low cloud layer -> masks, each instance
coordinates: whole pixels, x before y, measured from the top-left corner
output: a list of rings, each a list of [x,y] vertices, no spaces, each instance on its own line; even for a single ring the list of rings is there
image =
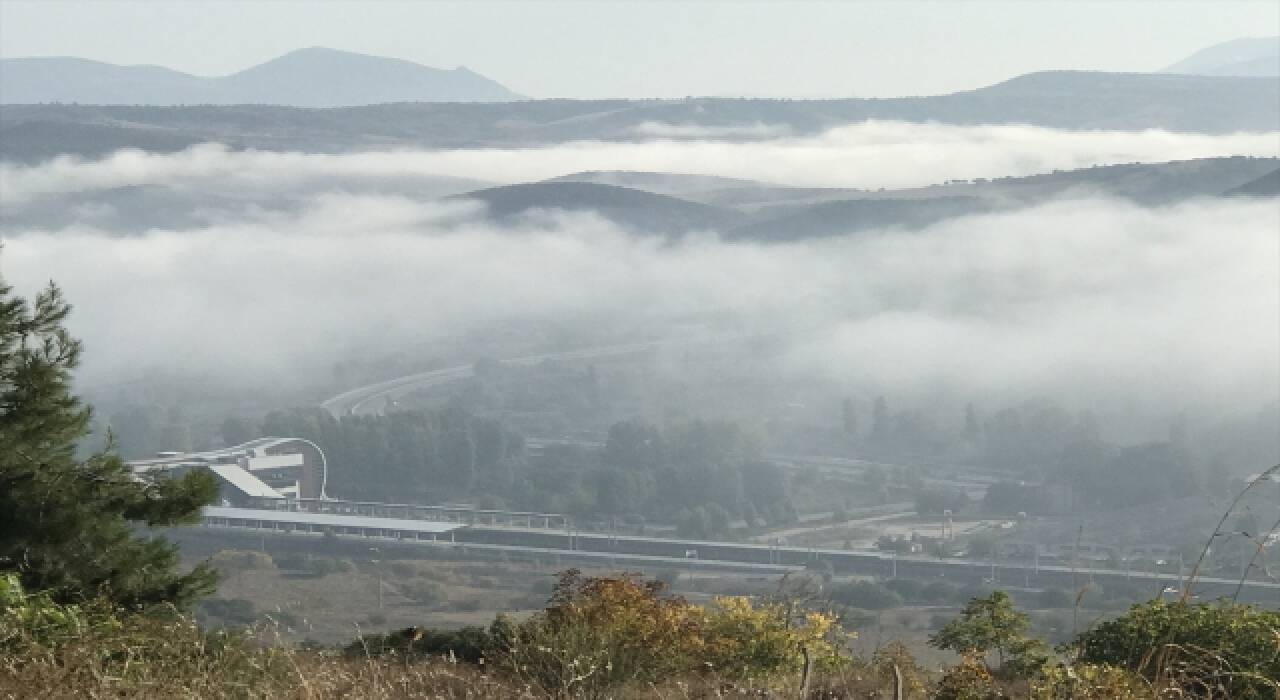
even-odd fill
[[[283,375],[339,360],[520,320],[654,328],[692,317],[732,318],[742,330],[785,334],[782,371],[922,401],[939,392],[1003,399],[1048,393],[1076,405],[1135,399],[1147,404],[1220,406],[1274,400],[1280,385],[1280,212],[1271,201],[1211,200],[1153,209],[1107,200],[1062,201],[1014,212],[952,219],[915,234],[864,234],[784,245],[727,244],[710,235],[669,244],[629,236],[598,216],[548,216],[535,224],[497,228],[473,218],[466,204],[444,207],[399,198],[326,195],[292,215],[271,214],[189,231],[156,231],[139,237],[109,238],[87,228],[28,234],[7,241],[1,261],[6,278],[25,294],[54,278],[78,307],[72,324],[87,344],[86,379],[91,382],[131,377],[154,368],[175,368],[230,377]]]
[[[40,196],[134,185],[156,184],[219,193],[294,191],[321,186],[340,189],[373,179],[447,176],[485,181],[526,182],[585,170],[635,170],[692,173],[754,179],[787,185],[868,188],[895,188],[928,185],[949,180],[1023,175],[1111,163],[1163,161],[1225,155],[1280,156],[1280,132],[1219,135],[1188,134],[1154,130],[1140,132],[1062,131],[1026,126],[959,126],[868,121],[832,130],[816,137],[762,139],[748,142],[663,140],[628,143],[575,142],[539,148],[377,152],[338,155],[231,151],[213,144],[165,155],[126,151],[92,163],[63,157],[37,166],[0,165],[0,191],[10,204]],[[689,135],[686,126],[649,125],[650,132]],[[769,134],[767,124],[751,128],[755,137]]]

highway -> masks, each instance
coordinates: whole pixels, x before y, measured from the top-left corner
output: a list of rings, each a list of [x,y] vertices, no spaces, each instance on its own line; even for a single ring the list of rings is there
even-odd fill
[[[321,407],[336,417],[347,415],[366,415],[380,413],[387,401],[417,390],[459,381],[474,376],[473,365],[461,365],[408,375],[351,389],[321,402]],[[663,341],[623,344],[532,355],[502,360],[503,364],[519,366],[531,366],[545,361],[591,359],[629,355],[661,347]]]
[[[628,567],[651,566],[770,573],[812,568],[837,575],[944,580],[959,584],[984,584],[1010,588],[1059,588],[1075,592],[1087,584],[1105,588],[1118,583],[1148,587],[1154,596],[1166,589],[1181,589],[1180,577],[1175,574],[1156,574],[1010,560],[987,561],[894,555],[890,553],[795,547],[750,543],[718,542],[517,527],[444,525],[449,541],[421,535],[417,523],[406,527],[399,521],[365,517],[329,516],[323,527],[297,523],[297,512],[250,511],[231,517],[224,511],[206,513],[205,528],[253,532],[272,537],[318,537],[327,528],[339,539],[370,540],[407,547],[431,546],[528,556],[549,555]],[[1280,584],[1249,580],[1241,589],[1240,601],[1280,605]],[[1239,582],[1235,579],[1200,577],[1192,590],[1201,601],[1232,595]]]

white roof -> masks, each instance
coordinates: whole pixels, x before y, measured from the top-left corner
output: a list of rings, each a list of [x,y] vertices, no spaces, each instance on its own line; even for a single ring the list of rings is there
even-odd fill
[[[173,453],[163,457],[139,460],[131,460],[127,463],[136,471],[142,471],[158,468],[170,468],[176,466],[184,466],[189,463],[204,463],[222,458],[237,458],[247,455],[250,450],[264,450],[291,442],[301,442],[295,438],[265,437],[255,439],[240,445],[202,452],[182,453]]]
[[[464,524],[443,522],[405,519],[298,512],[212,506],[204,508],[203,514],[207,517],[220,517],[225,518],[327,526],[376,528],[427,533],[444,533],[462,528]]]
[[[249,470],[271,469],[296,466],[300,466],[304,464],[304,456],[300,454],[293,453],[281,455],[269,455],[241,458]]]
[[[284,496],[256,477],[237,465],[231,464],[215,464],[206,465],[208,469],[246,494],[255,497],[280,499]]]

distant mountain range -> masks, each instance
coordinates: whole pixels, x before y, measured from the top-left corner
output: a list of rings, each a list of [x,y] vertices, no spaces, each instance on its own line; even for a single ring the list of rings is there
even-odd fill
[[[1280,130],[1280,80],[1256,78],[1056,71],[1030,74],[977,90],[932,97],[880,99],[786,100],[704,98],[669,100],[546,100],[478,103],[396,103],[320,110],[258,105],[173,107],[65,105],[0,105],[0,160],[35,162],[65,153],[94,158],[126,147],[166,153],[204,142],[221,142],[234,149],[321,152],[429,148],[524,147],[581,140],[641,141],[649,138],[652,124],[695,125],[711,130],[735,131],[732,140],[767,138],[775,132],[804,135],[871,119],[954,124],[1028,124],[1053,128],[1135,130],[1153,128],[1204,133]],[[694,131],[685,137],[677,130],[667,138],[707,138]],[[771,127],[759,136],[744,127]]]
[[[1201,50],[1161,71],[1165,73],[1214,76],[1260,77],[1280,77],[1280,36],[1254,38],[1243,38],[1221,43]]]
[[[267,104],[300,107],[336,107],[399,102],[437,102],[510,101],[524,98],[492,80],[462,67],[445,71],[402,60],[364,55],[324,48],[309,48],[296,51],[225,77],[200,77],[158,66],[122,66],[79,58],[64,57],[0,59],[0,104],[68,103],[114,105],[210,105]]]
[[[154,105],[267,105],[322,108],[409,102],[500,102],[527,99],[497,82],[462,67],[447,71],[404,60],[360,54],[321,47],[299,49],[225,77],[202,77],[155,65],[124,66],[75,57],[0,58],[0,104]],[[1205,76],[1280,77],[1280,36],[1254,38],[1242,38],[1207,47],[1164,69],[1162,73]],[[1057,72],[1037,75],[1063,75]]]

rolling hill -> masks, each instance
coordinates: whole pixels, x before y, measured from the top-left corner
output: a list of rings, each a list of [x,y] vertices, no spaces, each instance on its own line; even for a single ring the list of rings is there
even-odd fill
[[[538,210],[557,210],[573,212],[594,212],[634,232],[674,235],[703,230],[723,230],[739,223],[744,217],[736,211],[708,206],[665,195],[620,186],[580,182],[537,182],[484,189],[454,196],[455,199],[468,199],[483,202],[491,218],[505,224]]]
[[[69,103],[111,105],[191,105],[267,104],[319,108],[395,102],[480,101],[509,101],[523,98],[497,83],[463,67],[443,71],[407,61],[320,48],[297,50],[264,63],[224,77],[200,77],[157,66],[123,66],[70,57],[0,59],[0,104]]]
[[[1280,168],[1256,179],[1227,191],[1223,194],[1229,196],[1269,197],[1280,196]]]
[[[1218,76],[1280,77],[1280,35],[1271,37],[1243,38],[1221,43],[1201,50],[1161,71],[1163,73]]]
[[[792,187],[727,178],[651,172],[575,173],[547,181],[494,187],[474,180],[435,176],[312,179],[295,190],[232,188],[220,193],[198,189],[153,185],[92,189],[7,203],[0,218],[0,235],[17,236],[29,231],[56,231],[77,225],[120,235],[136,235],[152,229],[188,230],[249,216],[293,215],[307,207],[317,193],[388,196],[423,202],[447,198],[485,202],[487,219],[501,226],[518,223],[538,209],[596,213],[632,232],[675,237],[689,232],[714,230],[729,239],[777,242],[840,235],[876,229],[916,230],[939,221],[970,214],[1021,208],[1055,200],[1100,197],[1126,199],[1145,206],[1164,206],[1192,199],[1225,196],[1274,196],[1280,193],[1280,158],[1223,157],[1159,163],[1111,165],[1017,177],[961,181],[925,187],[885,191]],[[628,181],[633,187],[604,184],[593,179]]]

